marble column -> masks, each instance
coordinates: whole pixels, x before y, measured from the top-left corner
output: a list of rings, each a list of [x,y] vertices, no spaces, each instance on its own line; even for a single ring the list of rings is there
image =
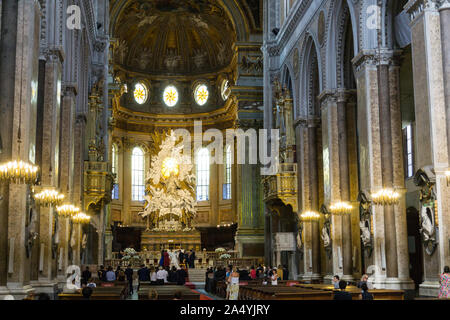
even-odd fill
[[[74,148],[75,132],[74,128],[75,124],[75,98],[78,90],[72,85],[65,84],[63,90],[61,113],[61,119],[60,156],[60,172],[59,180],[62,193],[63,192],[70,198],[66,199],[72,203],[80,199],[73,199],[73,180],[74,158]]]
[[[322,127],[322,139],[324,182],[324,204],[328,207],[332,204],[341,200],[340,178],[341,174],[340,167],[339,150],[339,140],[337,102],[337,97],[335,93],[326,91],[322,93],[319,97],[321,104],[322,111],[321,115]],[[332,256],[333,274],[337,274],[346,279],[353,279],[352,274],[344,274],[344,239],[345,231],[343,227],[342,217],[333,215],[331,223],[332,247]]]
[[[436,296],[439,288],[439,275],[442,271],[444,266],[450,263],[450,204],[450,188],[446,183],[445,172],[449,170],[448,123],[448,118],[444,117],[448,108],[445,103],[448,96],[448,59],[448,32],[445,28],[448,24],[448,1],[441,2],[426,0],[410,0],[406,7],[407,11],[411,16],[413,74],[414,78],[414,85],[417,141],[416,160],[417,168],[422,168],[430,165],[434,170],[436,177],[434,189],[436,196],[436,207],[438,218],[438,236],[439,242],[435,251],[430,257],[424,250],[424,281],[420,286],[420,295]],[[438,6],[442,6],[440,13]]]
[[[28,0],[22,0],[18,3],[17,36],[15,74],[12,81],[9,75],[10,81],[14,82],[14,110],[12,130],[12,158],[18,158],[32,163],[36,161],[35,156],[37,100],[38,66],[40,18],[39,5],[36,1]],[[8,237],[9,241],[8,272],[7,286],[12,294],[19,298],[24,296],[32,289],[30,285],[30,268],[31,256],[26,253],[27,236],[26,231],[28,213],[32,208],[30,199],[31,193],[28,185],[11,184],[8,205],[10,214],[8,218]]]
[[[398,57],[399,52],[381,48],[376,50],[362,50],[353,60],[356,69],[358,110],[358,129],[360,161],[360,189],[367,194],[373,193],[383,188],[392,188],[398,191],[401,195],[398,205],[389,206],[372,206],[374,241],[374,248],[371,260],[375,271],[373,283],[375,287],[398,289],[413,289],[414,285],[409,276],[409,263],[407,241],[404,189],[403,146],[401,132],[401,125]]]
[[[12,144],[13,136],[14,98],[15,92],[14,87],[17,34],[18,2],[14,0],[2,1],[1,22],[0,55],[0,116],[2,120],[2,124],[0,127],[0,137],[2,145],[2,149],[0,155],[0,162],[3,163],[12,160]],[[9,197],[9,184],[1,181],[0,186],[0,296],[9,293],[6,289],[8,269],[8,219]]]
[[[76,116],[74,127],[74,140],[73,163],[73,202],[81,208],[84,208],[83,202],[84,186],[84,160],[85,141],[86,119],[84,115],[80,114]]]
[[[342,92],[338,92],[337,97],[337,124],[338,136],[331,136],[330,139],[336,139],[339,147],[339,163],[340,173],[339,178],[341,197],[340,201],[350,202],[350,186],[349,165],[349,161],[348,157],[349,153],[347,141],[348,140],[347,133],[347,114],[346,95]],[[342,240],[343,270],[345,280],[346,279],[353,279],[353,265],[352,238],[351,217],[351,213],[341,217]]]
[[[41,183],[42,187],[58,187],[59,154],[60,130],[60,104],[61,78],[61,68],[62,56],[60,51],[45,51],[45,61],[42,60],[43,83],[42,98],[42,130],[38,132],[42,136],[40,145],[36,147],[40,148],[38,163],[39,162],[41,169]],[[38,282],[33,284],[37,291],[50,293],[54,293],[55,289],[55,282],[53,279],[55,275],[52,271],[52,265],[54,262],[52,255],[52,239],[54,215],[57,214],[54,207],[40,207],[40,225],[39,271]]]
[[[310,209],[315,212],[319,212],[319,185],[318,178],[317,133],[317,129],[315,121],[311,121],[308,125],[309,163],[310,187]],[[311,242],[312,278],[316,279],[320,277],[320,249],[319,226],[319,221],[310,222]]]

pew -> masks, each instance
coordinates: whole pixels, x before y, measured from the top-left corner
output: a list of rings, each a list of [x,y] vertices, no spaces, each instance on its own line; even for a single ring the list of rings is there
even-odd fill
[[[138,294],[139,300],[148,300],[148,294],[150,290],[155,290],[158,295],[158,300],[171,300],[174,298],[174,294],[179,290],[182,294],[182,300],[200,300],[200,294],[192,291],[192,290],[185,286],[171,285],[165,285],[155,286],[145,285],[139,289]]]
[[[90,298],[92,300],[121,300],[125,299],[125,295],[123,293],[123,288],[119,287],[96,287],[98,288],[93,288],[93,292]],[[64,293],[58,294],[59,300],[82,300],[83,298],[81,292],[79,293]]]

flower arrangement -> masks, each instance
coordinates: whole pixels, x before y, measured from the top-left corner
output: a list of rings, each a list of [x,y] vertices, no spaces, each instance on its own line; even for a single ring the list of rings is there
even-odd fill
[[[230,259],[231,257],[231,255],[227,253],[223,253],[225,254],[220,255],[219,259]]]
[[[226,252],[226,249],[222,248],[219,248],[215,249],[215,252],[218,253],[222,253]]]
[[[141,258],[137,252],[132,248],[126,248],[124,251],[125,255],[122,257],[122,261],[128,261],[132,260],[134,262],[138,262],[142,259]]]

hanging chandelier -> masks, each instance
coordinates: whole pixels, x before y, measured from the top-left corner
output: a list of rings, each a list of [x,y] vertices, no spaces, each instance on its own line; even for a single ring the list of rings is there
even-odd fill
[[[54,189],[45,189],[40,192],[34,195],[35,200],[36,204],[42,206],[46,207],[53,206],[57,206],[61,204],[64,199],[65,196]]]
[[[39,167],[28,163],[21,160],[16,160],[14,161],[10,161],[6,163],[0,165],[0,180],[7,181],[11,183],[24,184],[35,184],[37,179]]]
[[[446,180],[447,184],[448,187],[450,183],[450,171],[445,171]]]
[[[91,217],[82,212],[80,212],[71,217],[73,221],[73,222],[77,224],[86,224],[90,222]]]
[[[393,189],[388,188],[384,188],[375,193],[374,192],[371,196],[372,198],[372,202],[376,205],[386,206],[387,205],[393,205],[398,204],[400,196],[400,194]]]
[[[332,214],[337,215],[345,215],[351,213],[352,208],[353,209],[352,205],[350,205],[350,203],[344,201],[340,201],[330,206],[330,210]]]
[[[58,206],[57,209],[58,215],[60,215],[62,217],[68,217],[73,216],[81,211],[80,210],[80,209],[70,204],[64,204],[66,205]]]
[[[320,219],[320,214],[318,212],[312,211],[305,211],[307,212],[303,212],[300,216],[301,220],[306,221],[316,221]]]

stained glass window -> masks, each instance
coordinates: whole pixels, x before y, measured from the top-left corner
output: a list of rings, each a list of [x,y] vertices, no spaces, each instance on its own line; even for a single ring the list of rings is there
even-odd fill
[[[231,146],[229,145],[228,144],[225,150],[224,163],[224,173],[223,194],[223,200],[230,200],[231,198],[231,193],[232,171],[232,153]]]
[[[112,146],[112,172],[115,175],[112,193],[112,198],[113,200],[117,200],[119,199],[119,195],[118,176],[118,156],[117,147],[114,143]]]
[[[146,102],[148,95],[148,90],[146,86],[142,83],[141,84],[140,82],[135,85],[134,93],[134,97],[135,101],[139,104],[142,104]]]
[[[198,85],[195,90],[194,93],[195,100],[198,105],[204,105],[207,101],[209,96],[209,92],[207,86],[203,84],[199,85]]]
[[[197,157],[197,201],[209,201],[209,185],[210,169],[210,165],[209,152],[207,148],[203,148],[198,151]]]
[[[134,147],[132,154],[132,201],[143,201],[145,192],[144,173],[144,153],[142,149],[138,147]]]
[[[165,104],[170,107],[175,106],[178,101],[178,93],[177,89],[173,86],[169,86],[165,88],[163,95],[163,99]]]

